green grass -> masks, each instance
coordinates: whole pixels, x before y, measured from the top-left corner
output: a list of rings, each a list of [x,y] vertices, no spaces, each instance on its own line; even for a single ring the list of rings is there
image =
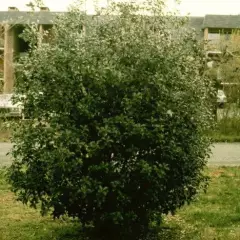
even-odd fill
[[[49,216],[45,217],[41,217],[38,211],[25,206],[19,202],[15,201],[15,196],[11,193],[7,184],[5,180],[5,171],[0,169],[0,240],[66,240],[75,240],[79,239],[79,232],[80,226],[76,222],[64,219],[58,220],[54,220]]]
[[[235,116],[231,117],[225,117],[217,121],[215,129],[211,132],[210,131],[210,136],[213,140],[215,142],[240,142],[240,117],[238,116]]]
[[[207,194],[201,193],[193,203],[181,209],[173,216],[171,215],[165,216],[165,224],[164,228],[160,233],[159,239],[166,240],[240,240],[240,234],[240,167],[221,167],[208,169],[208,173],[211,179]],[[45,217],[41,217],[38,211],[27,207],[16,201],[14,196],[10,191],[4,176],[4,170],[0,170],[0,240],[41,240],[45,239],[50,240],[79,240],[84,239],[79,236],[80,232],[80,225],[70,220],[64,219],[54,221],[49,216]]]
[[[211,179],[207,194],[202,193],[193,203],[179,210],[175,216],[166,216],[167,225],[171,227],[171,234],[175,231],[175,237],[168,239],[198,240],[240,240],[240,187],[240,168],[237,167],[229,168],[220,167],[222,168],[210,168],[209,173]]]
[[[210,134],[210,135],[214,142],[240,142],[240,115],[239,108],[231,106],[226,107],[228,108],[222,109],[218,109],[218,120],[216,124],[216,128]]]
[[[211,139],[212,137],[213,142],[226,142],[231,143],[236,142],[240,142],[240,133],[239,135],[236,133],[220,133],[222,132],[217,130],[213,132],[210,135]]]

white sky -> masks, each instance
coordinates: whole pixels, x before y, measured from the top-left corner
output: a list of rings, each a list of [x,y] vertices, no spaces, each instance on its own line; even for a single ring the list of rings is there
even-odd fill
[[[181,15],[185,15],[189,13],[193,16],[202,16],[206,14],[240,14],[240,0],[181,0],[181,4],[178,6],[175,4],[175,0],[165,0],[169,3],[168,5],[170,9],[176,5],[179,10]],[[67,7],[73,0],[43,0],[45,4],[49,7],[51,11],[66,11]],[[25,5],[31,0],[0,0],[0,11],[4,11],[8,9],[8,6],[14,6],[19,8],[19,10],[26,10]],[[86,0],[86,5],[89,12],[93,12],[93,2],[99,1],[102,7],[106,4],[107,0]]]

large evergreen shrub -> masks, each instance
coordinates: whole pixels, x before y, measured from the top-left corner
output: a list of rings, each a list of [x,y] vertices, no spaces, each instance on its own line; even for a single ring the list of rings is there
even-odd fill
[[[55,218],[65,214],[79,219],[83,226],[91,225],[100,239],[144,239],[153,223],[161,222],[161,214],[172,212],[191,200],[206,181],[203,171],[210,143],[204,134],[209,127],[210,112],[208,100],[211,92],[210,81],[202,76],[203,60],[202,50],[192,31],[184,28],[185,20],[172,15],[164,14],[161,3],[150,7],[145,15],[139,15],[139,10],[129,5],[118,5],[108,14],[91,17],[85,15],[75,9],[68,13],[59,17],[51,35],[51,42],[36,47],[38,40],[33,26],[25,32],[24,37],[31,41],[31,50],[28,55],[22,59],[22,67],[17,71],[16,88],[17,97],[24,95],[24,113],[31,118],[19,124],[13,138],[14,145],[13,152],[14,161],[10,170],[10,179],[14,191],[22,202],[35,207],[40,204],[43,213],[50,211]]]

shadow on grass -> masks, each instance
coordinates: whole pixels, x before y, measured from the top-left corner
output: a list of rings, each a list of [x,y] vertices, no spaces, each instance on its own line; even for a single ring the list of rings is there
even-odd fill
[[[39,239],[45,239],[64,240],[86,240],[88,239],[84,234],[83,232],[80,224],[72,224],[72,225],[61,227],[62,226],[54,227],[48,231],[43,234],[41,234],[41,238]]]
[[[78,225],[76,224],[72,226],[66,226],[62,228],[59,227],[55,228],[41,236],[41,239],[45,239],[64,240],[99,240],[101,239],[91,237],[91,234],[88,235],[82,231],[82,228]],[[180,238],[181,233],[181,229],[177,227],[165,227],[158,230],[158,232],[151,233],[146,240],[179,240]]]
[[[153,240],[179,240],[181,235],[181,229],[178,227],[163,227],[159,229],[157,236],[156,235],[152,238],[150,239]]]

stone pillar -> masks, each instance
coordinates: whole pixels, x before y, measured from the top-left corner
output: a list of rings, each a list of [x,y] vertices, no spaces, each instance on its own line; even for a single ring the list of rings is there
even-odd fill
[[[43,38],[44,28],[42,24],[40,24],[39,27],[39,31],[40,35],[38,40],[38,44],[41,45],[42,43]]]
[[[14,80],[14,54],[15,40],[16,36],[15,35],[14,26],[10,24],[6,23],[4,27],[4,83],[3,92],[6,93],[11,93],[13,92]],[[18,9],[14,7],[9,7],[8,10],[11,11],[18,11]]]
[[[42,39],[44,32],[44,26],[45,25],[41,24],[39,26],[39,32],[41,37],[39,39],[39,46],[42,42],[43,38]],[[43,6],[39,8],[40,10],[40,12],[49,12],[50,10],[48,7],[44,6]]]
[[[207,49],[208,39],[208,28],[204,28],[204,49]]]
[[[14,30],[12,25],[6,24],[5,27],[5,31],[4,38],[5,36],[4,43],[4,87],[3,92],[6,93],[10,93],[13,91],[14,79],[14,68],[13,64],[14,48]]]
[[[205,28],[204,31],[204,40],[208,40],[208,28]]]

